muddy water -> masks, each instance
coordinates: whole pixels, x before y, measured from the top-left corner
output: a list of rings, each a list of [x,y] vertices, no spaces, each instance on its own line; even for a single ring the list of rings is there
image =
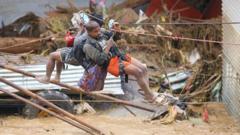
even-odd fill
[[[130,115],[126,116],[121,116],[115,117],[109,116],[107,112],[100,114],[88,114],[78,115],[77,117],[87,123],[96,127],[108,135],[191,135],[240,135],[240,128],[238,124],[234,122],[233,118],[229,117],[228,113],[227,113],[223,104],[215,103],[217,104],[208,104],[209,116],[209,123],[203,122],[201,118],[191,118],[188,120],[182,121],[178,121],[168,125],[161,124],[159,120],[151,121],[153,122],[145,121],[144,122],[145,118],[139,116],[135,117]],[[4,116],[4,117],[0,115],[0,135],[87,135],[86,133],[68,124],[56,119],[52,117],[44,118],[38,118],[30,120],[28,119],[24,119],[19,116]],[[198,106],[199,107],[190,107],[197,112],[202,110],[202,108]]]
[[[51,7],[55,7],[58,5],[67,5],[67,0],[0,0],[0,21],[4,21],[5,25],[6,24],[13,22],[14,20],[30,11],[33,12],[39,16],[44,16],[46,12],[52,9]],[[77,7],[89,6],[88,5],[89,0],[73,0]],[[107,6],[108,6],[114,3],[118,3],[124,1],[122,0],[107,0]]]
[[[149,122],[144,122],[143,120],[136,117],[112,117],[101,115],[102,116],[96,115],[85,115],[78,117],[91,125],[93,125],[108,135],[191,135],[239,135],[239,129],[230,119],[222,120],[222,116],[218,115],[218,118],[210,117],[211,121],[210,123],[201,122],[201,118],[198,123],[189,121],[181,121],[168,125],[162,125],[159,121]],[[45,118],[29,120],[18,117],[13,116],[1,119],[0,120],[0,135],[88,135],[80,130],[67,124],[60,121],[54,118]]]

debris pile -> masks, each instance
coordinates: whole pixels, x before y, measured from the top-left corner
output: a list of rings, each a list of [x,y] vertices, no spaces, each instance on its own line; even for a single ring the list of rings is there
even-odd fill
[[[21,17],[15,21],[11,24],[6,26],[5,27],[3,23],[2,26],[1,30],[0,28],[1,37],[36,37],[34,38],[40,37],[40,34],[45,32],[47,30],[47,26],[45,22],[39,17],[34,14],[35,13],[30,12],[28,13],[22,17]]]
[[[186,118],[186,102],[199,102],[218,101],[221,93],[221,68],[222,62],[221,53],[221,45],[214,43],[189,40],[181,38],[186,37],[192,39],[200,39],[216,41],[221,41],[221,29],[221,25],[202,25],[190,24],[178,25],[178,23],[182,23],[186,21],[174,16],[170,16],[168,13],[164,12],[147,17],[142,10],[134,11],[131,7],[136,4],[134,2],[126,6],[130,8],[121,8],[124,3],[110,7],[107,17],[104,21],[106,22],[111,18],[116,19],[122,26],[123,31],[122,40],[118,43],[119,47],[127,50],[135,57],[141,60],[147,64],[150,71],[150,86],[157,87],[159,95],[162,99],[163,103],[168,108],[162,114],[161,122],[164,124],[172,123],[180,114],[182,118]],[[57,11],[49,12],[47,18],[40,18],[32,13],[30,13],[7,26],[2,26],[0,33],[2,37],[14,37],[12,38],[0,38],[1,41],[7,40],[11,40],[11,43],[0,44],[0,51],[11,53],[25,53],[18,56],[19,58],[27,63],[34,64],[31,54],[38,54],[45,55],[65,45],[63,38],[65,34],[71,26],[71,18],[73,13],[79,10],[69,2],[70,8],[57,7]],[[56,36],[56,42],[49,42],[49,37]],[[207,20],[211,22],[215,21],[220,22],[220,18],[212,20]],[[147,1],[142,1],[138,3],[144,3]],[[173,23],[167,26],[166,23]],[[24,42],[19,44],[19,41]],[[205,108],[204,112],[207,113]],[[207,120],[206,115],[204,118]]]
[[[221,74],[222,56],[221,45],[219,44],[207,42],[202,42],[199,40],[221,41],[222,36],[221,34],[221,25],[214,25],[210,23],[203,25],[199,24],[199,25],[183,20],[179,18],[175,18],[166,13],[165,11],[160,14],[155,14],[148,18],[141,19],[144,17],[139,12],[138,20],[142,21],[136,21],[135,16],[126,20],[135,20],[135,24],[130,22],[123,26],[125,32],[123,36],[125,40],[125,43],[135,45],[137,47],[128,47],[128,50],[133,54],[137,53],[134,56],[148,63],[150,71],[153,72],[150,77],[150,86],[159,86],[158,92],[164,94],[169,93],[174,96],[179,97],[178,101],[185,103],[196,103],[203,104],[210,101],[220,101],[221,87]],[[175,120],[179,110],[177,105],[174,104],[169,106],[168,112],[162,120],[164,124],[169,123]],[[145,58],[137,54],[142,49],[137,49],[143,46],[147,46],[144,52],[150,51],[153,55],[155,48],[159,54],[154,56],[150,54]],[[205,22],[221,22],[221,18],[214,18]],[[126,24],[121,19],[123,18],[117,18],[122,24]],[[181,37],[192,39],[196,41],[181,39]],[[147,59],[150,60],[150,57],[155,63],[143,60]],[[181,26],[177,23],[187,23]],[[205,108],[203,114],[207,113]],[[173,23],[170,25],[165,25],[168,23]],[[150,46],[154,43],[155,47]],[[121,15],[112,15],[116,17]],[[185,113],[185,109],[181,110]],[[206,117],[202,118],[206,121]]]

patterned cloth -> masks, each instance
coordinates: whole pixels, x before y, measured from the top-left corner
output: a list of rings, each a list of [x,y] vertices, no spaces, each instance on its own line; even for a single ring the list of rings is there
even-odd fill
[[[104,82],[107,74],[107,71],[104,69],[96,65],[92,67],[88,69],[89,70],[84,72],[83,76],[78,83],[79,84],[77,85],[86,91],[91,91],[102,90],[104,86]]]

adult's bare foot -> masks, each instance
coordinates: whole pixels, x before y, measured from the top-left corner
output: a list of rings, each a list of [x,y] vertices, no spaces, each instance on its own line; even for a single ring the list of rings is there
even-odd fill
[[[54,79],[54,81],[59,82],[60,82],[60,76],[58,76],[56,75]]]
[[[145,101],[146,99],[149,103],[157,105],[165,105],[166,103],[165,104],[166,100],[165,96],[160,94],[156,92],[153,92],[151,97],[150,95],[146,96],[145,97]]]
[[[50,78],[49,78],[46,76],[37,76],[36,79],[38,81],[41,83],[48,84],[50,82]]]

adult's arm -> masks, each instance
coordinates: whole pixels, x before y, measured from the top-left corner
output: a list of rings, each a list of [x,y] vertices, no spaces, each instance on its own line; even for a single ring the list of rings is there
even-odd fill
[[[110,59],[110,57],[107,53],[103,52],[100,51],[91,45],[89,44],[85,44],[83,50],[86,56],[90,58],[92,60],[98,65],[102,67],[107,67]]]

